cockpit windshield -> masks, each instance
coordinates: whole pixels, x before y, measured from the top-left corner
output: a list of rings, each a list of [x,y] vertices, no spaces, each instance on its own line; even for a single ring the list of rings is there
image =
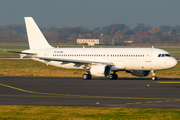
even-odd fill
[[[171,57],[171,55],[169,54],[159,54],[158,57]]]

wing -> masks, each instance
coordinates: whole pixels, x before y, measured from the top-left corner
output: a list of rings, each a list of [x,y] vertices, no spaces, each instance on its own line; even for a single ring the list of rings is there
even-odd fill
[[[57,61],[67,63],[83,64],[106,64],[110,66],[113,66],[113,63],[109,62],[94,61],[92,60],[82,60],[70,59],[58,58],[44,57],[39,57],[33,56],[30,58],[42,59],[40,60],[51,61]]]

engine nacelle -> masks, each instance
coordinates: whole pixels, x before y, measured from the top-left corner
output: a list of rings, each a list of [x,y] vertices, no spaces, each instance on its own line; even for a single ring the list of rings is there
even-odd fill
[[[105,75],[105,77],[110,75],[111,71],[111,68],[107,65],[92,65],[90,69],[90,73],[95,76],[96,76],[104,77]]]
[[[150,72],[151,71],[138,70],[135,70],[131,71],[125,71],[129,73],[130,73],[135,76],[144,77],[148,76]]]

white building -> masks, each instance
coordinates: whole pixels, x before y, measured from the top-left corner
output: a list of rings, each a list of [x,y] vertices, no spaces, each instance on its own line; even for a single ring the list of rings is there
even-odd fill
[[[103,39],[77,39],[77,44],[87,45],[92,46],[96,45],[100,45],[104,44],[104,43]]]

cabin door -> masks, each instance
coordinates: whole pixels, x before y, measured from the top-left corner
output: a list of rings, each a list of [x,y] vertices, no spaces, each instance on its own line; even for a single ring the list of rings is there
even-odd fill
[[[152,50],[148,50],[150,51],[147,51],[146,58],[146,62],[151,62],[151,58]]]

